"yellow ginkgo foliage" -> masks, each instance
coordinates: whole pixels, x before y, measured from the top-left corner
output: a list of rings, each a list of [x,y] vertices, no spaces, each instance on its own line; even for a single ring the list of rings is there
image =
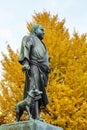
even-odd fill
[[[58,15],[53,15],[53,16],[45,11],[41,13],[35,13],[32,18],[32,22],[27,23],[27,27],[29,31],[31,27],[31,26],[35,24],[40,24],[44,27],[45,31],[44,43],[45,43],[48,50],[49,55],[50,59],[50,63],[49,64],[51,69],[51,73],[49,75],[49,82],[47,87],[47,91],[49,99],[49,103],[45,109],[43,110],[42,108],[41,116],[45,121],[54,125],[60,126],[64,128],[64,130],[86,130],[87,128],[87,42],[87,38],[86,34],[79,35],[77,32],[74,32],[72,37],[71,38],[67,28],[65,28],[65,21],[64,19],[60,21],[58,17]],[[1,110],[0,117],[0,123],[6,123],[11,122],[15,120],[15,110],[14,108],[16,103],[20,101],[22,98],[24,83],[25,78],[24,75],[21,70],[21,66],[18,62],[18,52],[15,53],[8,45],[8,50],[9,54],[7,57],[4,53],[3,56],[3,61],[1,62],[3,69],[3,78],[0,83],[1,94],[0,97],[0,112]],[[10,107],[10,112],[9,110]]]
[[[3,56],[3,60],[1,62],[3,69],[2,67],[3,71],[2,76],[3,77],[0,83],[0,88],[1,92],[0,99],[0,105],[1,113],[0,113],[3,118],[3,123],[5,123],[9,122],[14,121],[15,115],[15,104],[21,100],[22,100],[23,89],[24,85],[23,87],[24,79],[24,75],[21,70],[21,66],[18,62],[18,52],[15,53],[10,47],[8,44],[7,48],[8,52],[8,55],[2,54]]]

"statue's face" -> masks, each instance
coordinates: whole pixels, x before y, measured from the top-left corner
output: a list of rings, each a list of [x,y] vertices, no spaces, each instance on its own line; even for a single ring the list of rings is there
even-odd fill
[[[35,33],[36,33],[36,35],[41,41],[43,39],[44,35],[44,30],[42,26],[38,26],[38,27]]]

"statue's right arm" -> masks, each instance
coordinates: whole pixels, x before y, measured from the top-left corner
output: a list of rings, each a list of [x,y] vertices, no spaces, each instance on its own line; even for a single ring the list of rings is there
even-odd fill
[[[19,57],[19,61],[23,66],[24,71],[27,67],[28,70],[30,68],[29,65],[29,58],[31,46],[33,45],[32,40],[29,36],[24,36],[22,40],[21,48]]]

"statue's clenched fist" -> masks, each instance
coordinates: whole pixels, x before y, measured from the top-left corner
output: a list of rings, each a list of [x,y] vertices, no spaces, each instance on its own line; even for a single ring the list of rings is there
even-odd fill
[[[22,71],[26,72],[26,70],[27,72],[30,68],[29,64],[24,64],[22,68]]]

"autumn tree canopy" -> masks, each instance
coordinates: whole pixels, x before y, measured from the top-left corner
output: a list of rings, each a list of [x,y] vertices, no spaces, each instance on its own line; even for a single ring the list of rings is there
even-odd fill
[[[49,82],[47,88],[47,90],[50,102],[45,110],[42,110],[41,115],[44,119],[46,122],[63,127],[64,129],[65,130],[73,130],[71,129],[78,130],[86,130],[87,126],[87,43],[86,38],[87,38],[86,34],[79,35],[77,32],[74,32],[72,37],[71,38],[68,30],[65,26],[65,21],[64,19],[60,21],[58,17],[58,15],[52,15],[45,11],[41,13],[35,13],[32,17],[32,22],[30,22],[26,25],[29,31],[33,24],[40,24],[44,27],[45,31],[44,43],[46,44],[50,58],[50,64],[51,72],[49,76]],[[16,53],[11,49],[9,44],[7,48],[9,53],[8,55],[2,54],[3,56],[3,60],[1,61],[3,72],[2,74],[3,78],[0,83],[1,94],[0,97],[0,124],[4,123],[13,122],[15,119],[15,104],[21,100],[22,100],[22,97],[24,85],[24,75],[21,70],[21,66],[18,62],[18,57],[19,53],[17,51]],[[25,116],[24,119],[28,119]]]

